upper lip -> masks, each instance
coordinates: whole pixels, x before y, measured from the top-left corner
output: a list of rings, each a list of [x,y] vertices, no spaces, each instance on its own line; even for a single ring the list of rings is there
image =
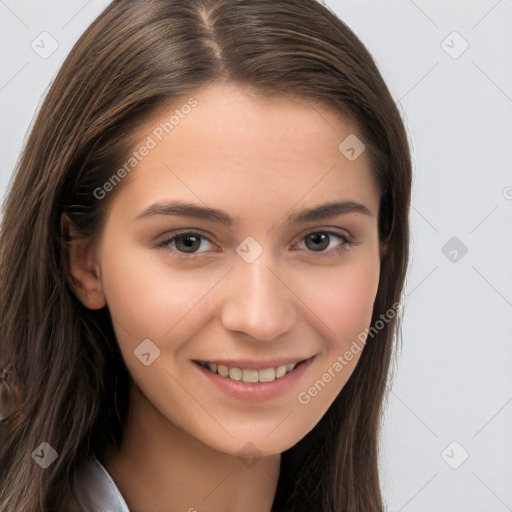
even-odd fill
[[[310,358],[311,357],[296,357],[294,358],[288,357],[286,358],[279,358],[260,361],[245,359],[237,360],[215,359],[217,358],[207,359],[198,359],[194,362],[199,362],[214,363],[218,365],[224,365],[228,367],[233,367],[249,369],[255,369],[259,370],[274,367],[274,368],[288,364],[301,362]]]

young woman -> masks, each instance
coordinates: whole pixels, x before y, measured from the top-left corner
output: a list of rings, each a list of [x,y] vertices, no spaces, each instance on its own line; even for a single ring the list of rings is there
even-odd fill
[[[225,512],[330,511],[383,511],[378,472],[378,431],[399,321],[399,310],[408,257],[411,164],[406,134],[395,104],[369,53],[349,28],[321,3],[311,0],[122,0],[112,2],[76,44],[52,84],[28,139],[5,203],[1,231],[0,286],[0,414],[0,509],[4,512],[50,511]]]

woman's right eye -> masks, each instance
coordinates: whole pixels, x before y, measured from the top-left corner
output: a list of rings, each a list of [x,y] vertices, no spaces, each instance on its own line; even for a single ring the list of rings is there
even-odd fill
[[[182,232],[175,234],[159,243],[156,246],[170,249],[178,258],[188,258],[192,257],[196,254],[201,254],[208,251],[208,248],[205,249],[205,245],[210,244],[214,245],[209,239],[200,233],[196,232]]]

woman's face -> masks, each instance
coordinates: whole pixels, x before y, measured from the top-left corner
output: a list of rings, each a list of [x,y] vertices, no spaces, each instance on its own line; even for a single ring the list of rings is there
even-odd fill
[[[112,315],[117,339],[127,366],[145,406],[131,412],[145,415],[150,409],[162,426],[171,424],[210,447],[234,455],[250,451],[263,455],[281,453],[296,443],[314,427],[343,388],[360,358],[361,334],[369,326],[379,281],[378,205],[380,197],[370,170],[368,152],[357,144],[358,131],[329,107],[291,99],[266,99],[234,85],[216,84],[167,110],[140,128],[127,171],[112,202],[101,237],[92,252],[98,287],[82,300],[91,308],[101,307],[103,299]],[[108,194],[114,186],[106,185],[99,194]]]

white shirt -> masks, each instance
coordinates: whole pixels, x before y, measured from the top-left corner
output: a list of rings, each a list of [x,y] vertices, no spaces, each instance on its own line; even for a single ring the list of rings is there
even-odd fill
[[[89,512],[130,512],[129,508],[112,478],[106,469],[94,455],[78,472],[78,492],[82,495],[86,496],[91,500],[93,507]],[[79,510],[75,501],[73,499],[66,507],[66,512],[74,512]]]

